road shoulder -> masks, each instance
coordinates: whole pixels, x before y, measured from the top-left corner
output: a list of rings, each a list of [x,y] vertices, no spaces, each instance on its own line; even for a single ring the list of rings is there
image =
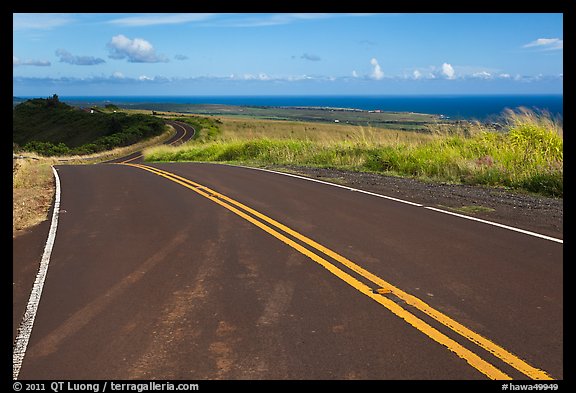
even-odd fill
[[[426,182],[408,178],[396,177],[373,173],[358,172],[335,169],[292,166],[269,166],[264,169],[288,173],[359,189],[409,201],[416,203],[507,225],[562,239],[563,235],[563,199],[546,197],[515,192],[503,189],[455,184]]]

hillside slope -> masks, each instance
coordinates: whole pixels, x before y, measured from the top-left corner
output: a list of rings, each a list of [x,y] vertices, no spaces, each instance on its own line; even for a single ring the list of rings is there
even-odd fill
[[[161,134],[164,129],[164,121],[155,117],[141,114],[129,115],[122,113],[103,113],[97,110],[84,110],[72,107],[59,101],[55,95],[46,99],[31,99],[15,106],[13,112],[13,142],[17,147],[47,155],[62,154],[87,154],[135,143],[143,139]]]

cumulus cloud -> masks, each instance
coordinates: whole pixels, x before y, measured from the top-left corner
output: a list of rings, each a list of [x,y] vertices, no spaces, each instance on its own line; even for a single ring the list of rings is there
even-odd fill
[[[356,78],[360,77],[359,76],[356,70],[353,70],[352,73],[352,77]]]
[[[269,80],[272,78],[265,73],[259,73],[258,75],[250,74],[246,74],[242,75],[241,79],[246,80],[257,80],[264,81]]]
[[[247,81],[251,81],[288,82],[294,82],[306,80],[317,80],[320,78],[316,76],[310,76],[305,74],[301,75],[270,75],[265,73],[251,74],[253,73],[235,74],[233,73],[226,77],[216,76],[209,76],[190,78],[191,79],[199,79],[222,80]]]
[[[22,66],[49,66],[51,65],[50,61],[44,60],[29,59],[25,60],[19,58],[15,56],[13,56],[13,67]]]
[[[352,77],[330,77],[314,75],[289,75],[245,74],[218,76],[167,77],[161,75],[151,76],[140,74],[134,76],[124,75],[118,72],[107,75],[80,77],[63,76],[53,77],[39,77],[13,76],[13,83],[16,89],[33,89],[37,93],[48,86],[59,85],[64,91],[68,88],[80,88],[76,91],[86,91],[95,85],[100,87],[104,85],[129,87],[146,85],[152,88],[163,86],[161,90],[154,90],[165,94],[183,89],[188,83],[192,86],[203,86],[208,89],[204,92],[213,92],[215,87],[230,86],[230,82],[240,85],[252,86],[259,85],[263,86],[280,82],[286,84],[291,83],[302,86],[307,83],[313,82],[313,86],[332,86],[339,81],[346,83],[352,81]],[[434,78],[423,72],[422,82],[406,78],[387,76],[381,82],[375,83],[367,75],[355,80],[356,83],[348,85],[349,87],[366,88],[366,84],[379,85],[390,83],[389,87],[398,86],[398,82],[414,86],[421,83],[426,84],[428,79],[434,79],[433,85],[447,86],[455,83],[446,79]],[[562,75],[547,75],[527,76],[515,75],[503,81],[507,87],[516,86],[523,91],[530,83],[539,84],[553,84],[561,93],[562,81]],[[471,87],[489,83],[498,86],[492,82],[472,79],[460,74],[458,67],[458,83],[466,84],[468,80]],[[502,78],[499,74],[493,73],[494,80]]]
[[[451,64],[447,63],[443,63],[441,69],[441,75],[448,79],[455,79],[455,73],[454,69]]]
[[[446,62],[438,66],[432,65],[425,67],[421,67],[407,70],[404,75],[404,79],[419,80],[430,80],[434,79],[441,80],[452,80],[481,79],[485,80],[510,78],[510,75],[506,74],[500,70],[488,68],[480,66],[471,66],[467,65],[461,66],[454,66],[451,64]]]
[[[488,72],[484,71],[480,71],[480,72],[473,73],[471,76],[474,78],[483,79],[492,79],[492,74],[491,74]]]
[[[76,65],[95,65],[105,63],[103,59],[90,56],[75,56],[70,53],[64,49],[59,49],[55,51],[56,56],[60,58],[60,62]]]
[[[305,53],[299,58],[311,61],[320,61],[321,59],[319,56],[312,54]]]
[[[109,52],[109,57],[113,59],[127,59],[128,62],[137,63],[149,63],[166,62],[169,60],[162,55],[157,55],[152,44],[145,40],[140,38],[131,39],[121,34],[113,37],[107,45]]]
[[[523,45],[524,48],[538,48],[544,50],[563,50],[563,40],[558,38],[540,38],[527,44]]]
[[[372,58],[370,62],[370,63],[373,67],[373,69],[371,74],[371,78],[378,80],[381,80],[384,76],[384,74],[376,58]]]

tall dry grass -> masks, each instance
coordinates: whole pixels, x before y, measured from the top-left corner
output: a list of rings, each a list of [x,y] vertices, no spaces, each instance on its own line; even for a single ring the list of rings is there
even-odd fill
[[[378,172],[444,182],[451,182],[511,188],[552,196],[563,197],[563,149],[562,124],[544,112],[540,113],[521,108],[503,113],[502,126],[495,127],[477,122],[465,122],[433,125],[429,134],[385,130],[368,127],[309,123],[246,120],[224,121],[221,134],[216,140],[206,143],[192,143],[178,147],[156,147],[145,150],[145,159],[153,161],[199,161],[232,162],[256,165],[306,165]]]

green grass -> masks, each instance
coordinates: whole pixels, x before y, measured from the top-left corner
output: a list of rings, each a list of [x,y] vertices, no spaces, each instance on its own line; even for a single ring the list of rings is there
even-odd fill
[[[383,173],[436,181],[510,188],[556,197],[563,197],[563,142],[561,126],[546,115],[520,109],[514,112],[507,113],[505,130],[498,132],[479,125],[465,130],[453,129],[437,132],[433,135],[425,134],[408,139],[393,136],[398,132],[380,130],[370,136],[362,126],[347,130],[346,137],[334,131],[332,137],[315,138],[313,133],[298,134],[285,125],[283,133],[269,124],[263,129],[257,130],[253,127],[249,133],[238,132],[235,137],[225,132],[206,142],[195,142],[178,147],[158,147],[145,150],[145,159],[149,161],[192,161],[231,162],[252,165],[296,165],[325,167]],[[309,123],[299,123],[299,127],[311,127]],[[221,128],[230,128],[225,121]]]
[[[483,206],[477,205],[473,205],[457,207],[451,207],[447,206],[439,205],[439,207],[443,208],[457,212],[467,214],[471,214],[492,212],[496,210],[495,209]]]
[[[186,123],[194,127],[195,131],[194,135],[193,140],[200,143],[205,143],[216,140],[218,139],[221,133],[220,125],[223,123],[218,119],[205,117],[192,115],[187,116],[173,117],[168,117],[169,119],[178,121]]]

